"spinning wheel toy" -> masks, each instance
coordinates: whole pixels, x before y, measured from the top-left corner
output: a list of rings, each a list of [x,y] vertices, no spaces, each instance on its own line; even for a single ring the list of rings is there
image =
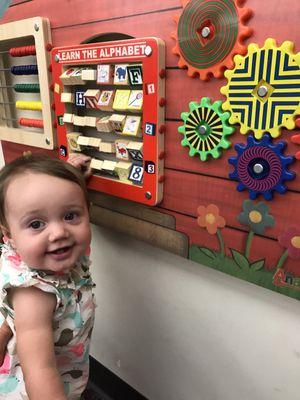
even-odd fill
[[[235,167],[234,172],[229,174],[230,179],[238,180],[237,190],[242,191],[248,189],[250,199],[254,199],[261,193],[266,200],[272,200],[273,190],[282,194],[286,192],[286,188],[283,181],[294,179],[295,173],[287,170],[287,167],[294,161],[294,157],[290,156],[284,156],[282,153],[286,145],[284,141],[279,142],[276,144],[271,144],[271,137],[266,133],[260,141],[256,141],[251,134],[248,136],[247,144],[236,144],[235,149],[238,153],[237,157],[230,157],[228,161]]]
[[[177,27],[177,31],[172,33],[172,37],[176,40],[176,44],[173,49],[173,53],[179,56],[178,66],[181,68],[188,68],[188,75],[193,77],[198,74],[201,80],[208,80],[212,74],[217,78],[223,77],[225,68],[232,68],[233,64],[233,54],[246,54],[246,48],[241,42],[252,34],[252,30],[248,27],[245,24],[252,14],[252,10],[238,6],[244,3],[240,0],[183,0],[183,9],[182,14],[174,17]]]
[[[260,139],[264,132],[269,132],[274,139],[280,135],[280,128],[284,127],[290,130],[295,128],[294,117],[300,113],[300,54],[293,54],[293,43],[288,41],[285,42],[277,49],[275,40],[271,39],[267,39],[264,45],[261,49],[255,44],[250,44],[248,48],[248,54],[243,57],[239,55],[234,57],[235,65],[235,69],[226,71],[225,75],[228,80],[228,85],[221,88],[221,93],[227,96],[227,101],[223,103],[222,109],[231,111],[230,123],[238,123],[241,125],[240,132],[245,135],[248,131],[253,131],[255,138]]]
[[[190,157],[199,154],[201,161],[206,161],[209,154],[214,158],[219,158],[221,154],[221,149],[227,149],[231,144],[226,137],[234,132],[235,128],[228,125],[228,120],[231,115],[227,112],[223,113],[221,109],[221,101],[217,101],[212,104],[210,103],[210,99],[203,97],[199,105],[197,102],[190,102],[189,106],[190,112],[184,112],[180,115],[185,124],[178,128],[178,131],[184,135],[184,139],[182,140],[181,144],[190,148],[189,153]]]

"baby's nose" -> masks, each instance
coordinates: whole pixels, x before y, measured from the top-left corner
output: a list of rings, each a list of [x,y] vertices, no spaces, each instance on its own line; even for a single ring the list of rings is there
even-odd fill
[[[51,241],[54,241],[66,238],[69,236],[68,228],[67,230],[66,226],[62,223],[56,223],[51,226],[49,237],[50,242]]]

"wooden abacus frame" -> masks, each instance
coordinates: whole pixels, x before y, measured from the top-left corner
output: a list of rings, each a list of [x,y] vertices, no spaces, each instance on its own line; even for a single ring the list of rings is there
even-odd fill
[[[0,140],[49,149],[54,149],[56,146],[56,136],[55,136],[52,122],[50,94],[50,76],[49,67],[50,63],[51,37],[50,23],[48,19],[40,17],[35,17],[5,24],[0,25],[0,50],[4,51],[12,47],[14,40],[25,39],[28,37],[33,38],[36,49],[36,60],[39,72],[38,76],[40,88],[40,100],[42,103],[42,118],[44,126],[42,131],[33,131],[22,128],[24,127],[16,128],[8,127],[4,120],[0,120]],[[0,93],[1,101],[9,102],[8,89],[1,88]],[[13,114],[11,106],[5,106],[3,113],[7,119],[11,119]],[[5,73],[0,71],[0,83],[3,87],[6,83]],[[0,68],[3,68],[3,58],[0,56]]]
[[[61,101],[61,93],[65,91],[60,77],[69,67],[78,66],[87,66],[103,64],[120,64],[125,63],[142,64],[143,76],[143,99],[142,122],[143,158],[144,175],[142,185],[130,185],[120,181],[97,175],[93,175],[89,181],[88,188],[149,205],[155,205],[162,200],[163,193],[164,137],[165,127],[164,123],[165,87],[164,73],[165,51],[165,46],[162,40],[155,38],[133,39],[54,48],[52,52],[52,68],[54,87],[55,110],[57,118],[58,145],[60,146],[60,156],[63,160],[68,158],[67,126],[61,122],[66,111],[65,103]],[[155,173],[146,173],[145,166],[147,162],[155,164]],[[146,132],[146,124],[151,125],[154,131],[150,134]],[[155,89],[149,94],[147,89],[150,85]]]

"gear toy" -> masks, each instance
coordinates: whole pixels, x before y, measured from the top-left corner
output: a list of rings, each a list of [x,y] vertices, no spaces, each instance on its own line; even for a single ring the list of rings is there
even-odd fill
[[[217,78],[223,77],[225,68],[233,68],[233,56],[236,54],[246,54],[246,47],[241,43],[252,34],[252,30],[244,24],[252,15],[252,10],[241,6],[244,1],[238,0],[182,0],[183,8],[182,14],[174,17],[177,28],[176,32],[172,32],[172,37],[176,40],[176,44],[173,49],[173,53],[179,56],[178,66],[181,68],[187,68],[189,76],[193,77],[198,74],[201,80],[209,80],[212,74]]]
[[[227,99],[222,106],[223,110],[231,111],[230,123],[234,124],[239,123],[241,134],[245,134],[249,131],[253,131],[255,138],[260,139],[264,132],[269,132],[274,139],[280,135],[280,128],[284,127],[290,130],[295,128],[295,116],[300,113],[300,53],[294,55],[293,50],[294,46],[293,42],[285,41],[280,47],[276,47],[276,40],[268,38],[261,49],[255,44],[249,44],[247,56],[234,56],[235,68],[224,72],[229,84],[221,88],[221,93],[226,95]]]
[[[230,178],[238,181],[237,190],[242,191],[248,189],[250,199],[254,199],[261,193],[266,200],[271,200],[273,196],[273,192],[276,191],[281,194],[286,193],[286,187],[283,181],[291,180],[295,178],[295,173],[286,169],[294,160],[294,156],[284,156],[282,153],[286,146],[286,142],[282,141],[272,145],[270,135],[265,134],[260,141],[255,140],[253,136],[249,135],[247,139],[247,144],[236,144],[235,149],[237,152],[237,157],[230,157],[228,161],[235,167],[234,172],[228,174]]]
[[[203,97],[201,100],[200,104],[196,102],[190,102],[189,105],[190,112],[184,112],[180,115],[185,124],[178,128],[178,131],[184,135],[184,138],[181,142],[182,146],[187,146],[190,148],[189,155],[192,156],[199,154],[201,161],[206,161],[209,154],[214,158],[219,158],[221,154],[221,149],[226,149],[230,147],[231,143],[227,140],[227,136],[232,134],[236,129],[228,124],[228,120],[231,114],[227,112],[223,113],[221,107],[221,101],[216,101],[212,105],[209,98]]]

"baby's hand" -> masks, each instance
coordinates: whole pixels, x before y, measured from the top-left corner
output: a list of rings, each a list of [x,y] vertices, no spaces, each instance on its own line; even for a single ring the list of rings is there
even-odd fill
[[[9,341],[12,336],[12,332],[5,320],[0,328],[0,367],[2,366],[7,349],[7,345]]]
[[[90,167],[90,165],[91,157],[78,153],[71,153],[67,161],[76,168],[81,169],[81,170],[83,174],[86,179],[90,177],[92,175],[92,171]]]

